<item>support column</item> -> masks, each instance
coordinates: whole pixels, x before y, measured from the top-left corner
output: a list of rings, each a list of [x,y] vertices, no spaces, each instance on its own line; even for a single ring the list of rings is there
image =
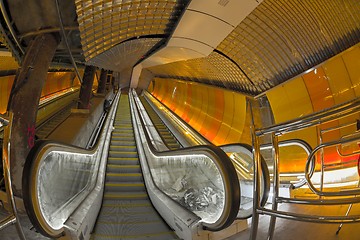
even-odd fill
[[[89,109],[89,106],[94,78],[96,70],[96,67],[92,66],[86,66],[85,69],[83,79],[80,90],[79,97],[78,109]]]
[[[10,158],[11,174],[14,194],[22,198],[22,176],[23,168],[27,155],[34,144],[35,136],[35,128],[37,111],[42,89],[46,79],[49,66],[59,42],[60,38],[53,34],[42,34],[35,37],[27,49],[22,64],[17,73],[10,95],[8,107],[8,111],[13,112],[13,122],[11,130],[10,149]]]
[[[102,68],[99,81],[98,86],[97,93],[101,94],[105,93],[106,88],[107,76],[108,71],[107,71],[103,69]]]

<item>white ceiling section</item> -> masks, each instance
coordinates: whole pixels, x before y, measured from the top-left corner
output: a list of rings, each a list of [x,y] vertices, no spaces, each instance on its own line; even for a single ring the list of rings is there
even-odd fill
[[[138,73],[140,69],[168,63],[208,56],[234,29],[238,24],[260,4],[263,0],[205,0],[192,0],[180,20],[166,46],[153,54],[135,68]],[[136,86],[137,78],[138,74],[133,74],[131,86]]]

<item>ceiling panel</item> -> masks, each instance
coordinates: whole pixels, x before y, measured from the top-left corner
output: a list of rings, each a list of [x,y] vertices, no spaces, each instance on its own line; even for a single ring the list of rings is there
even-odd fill
[[[179,79],[194,81],[226,88],[236,90],[241,92],[254,94],[256,93],[256,89],[251,82],[237,66],[230,60],[224,56],[216,52],[212,52],[207,58],[200,58],[166,64],[148,68],[148,70],[156,77]]]
[[[356,0],[330,1],[326,0],[295,0],[291,1],[285,0],[265,0],[251,13],[219,44],[214,52],[207,57],[199,59],[178,62],[148,69],[156,76],[183,79],[211,84],[254,95],[261,93],[307,70],[360,42],[360,2]]]
[[[141,0],[137,1],[121,0],[77,0],[75,1],[83,49],[86,61],[88,61],[98,55],[108,50],[119,43],[142,36],[159,36],[167,37],[171,32],[182,12],[187,4],[188,0]]]
[[[136,63],[138,61],[157,44],[163,39],[161,38],[138,38],[140,39],[129,40],[117,45],[106,51],[89,60],[87,64],[100,67],[101,68],[114,71],[119,72],[127,68],[132,68]]]

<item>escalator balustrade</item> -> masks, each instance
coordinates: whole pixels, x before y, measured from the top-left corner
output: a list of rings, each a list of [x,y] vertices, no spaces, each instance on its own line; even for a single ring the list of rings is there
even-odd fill
[[[170,150],[175,150],[181,148],[181,146],[171,132],[158,115],[143,96],[140,99],[150,118],[153,123],[159,134],[163,140],[163,141]]]
[[[114,122],[114,128],[111,139],[107,167],[103,203],[95,228],[93,239],[129,239],[152,239],[161,240],[178,239],[174,233],[163,220],[156,211],[149,200],[145,187],[136,147],[131,119],[128,95],[122,94]]]

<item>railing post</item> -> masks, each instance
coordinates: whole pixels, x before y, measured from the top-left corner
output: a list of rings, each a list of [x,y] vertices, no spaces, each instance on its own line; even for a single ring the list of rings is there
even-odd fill
[[[277,137],[275,133],[272,133],[272,153],[274,161],[273,166],[274,170],[273,171],[273,191],[272,206],[272,210],[277,212],[278,206],[277,200],[279,193],[280,180],[279,175],[279,154],[278,135]],[[269,228],[268,233],[268,240],[269,240],[273,239],[274,231],[275,230],[276,218],[275,216],[271,216]]]
[[[0,222],[0,229],[2,229],[10,225],[15,223],[16,224],[16,228],[19,235],[20,239],[24,240],[26,239],[22,229],[17,211],[15,200],[13,192],[12,185],[10,170],[10,143],[13,118],[13,113],[9,112],[9,119],[7,123],[8,125],[4,127],[4,134],[2,152],[3,150],[3,165],[5,184],[8,201],[10,203],[11,207],[12,213],[9,217],[4,220]]]
[[[260,144],[258,135],[257,137],[255,131],[256,130],[252,104],[248,101],[250,107],[251,117],[251,132],[253,149],[254,165],[254,175],[253,198],[253,204],[252,223],[251,227],[250,240],[255,240],[257,237],[258,226],[259,220],[259,215],[258,210],[260,207],[260,200],[261,194],[260,189],[261,167]]]

